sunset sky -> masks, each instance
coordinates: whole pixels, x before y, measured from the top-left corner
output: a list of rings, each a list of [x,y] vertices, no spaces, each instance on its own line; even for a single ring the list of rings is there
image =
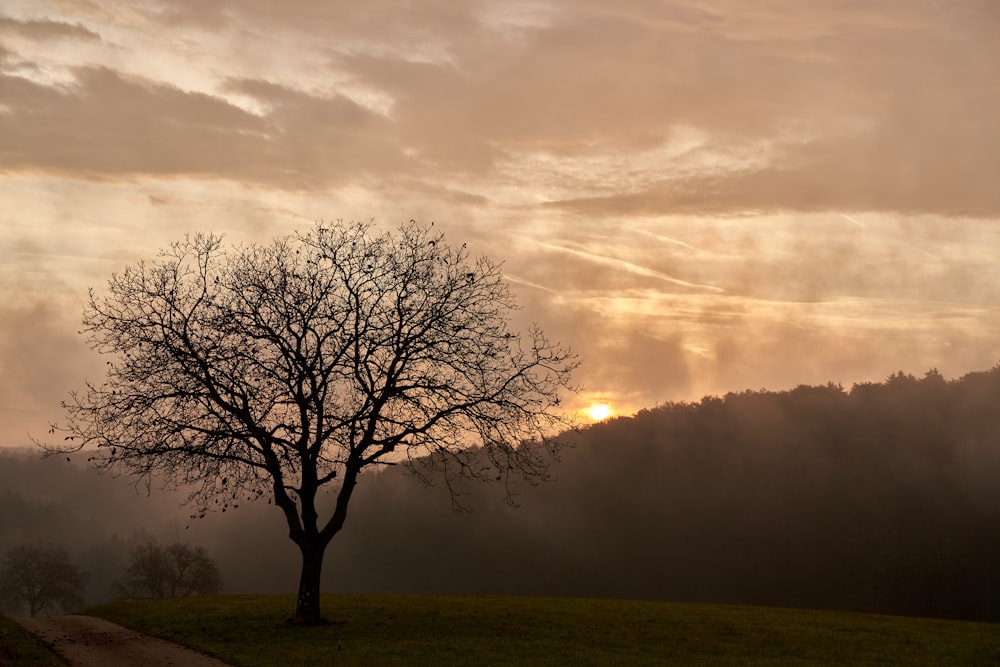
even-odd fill
[[[524,313],[583,357],[573,409],[606,402],[616,414],[733,390],[881,380],[898,369],[918,375],[935,366],[948,378],[1000,363],[1000,5],[996,0],[759,0],[551,0],[547,1],[367,0],[1,0],[0,22],[0,445],[22,445],[61,416],[59,401],[86,378],[100,380],[104,365],[77,333],[88,286],[100,289],[112,273],[192,231],[218,231],[234,241],[266,241],[325,219],[371,219],[388,228],[410,218],[434,223],[453,241],[503,262]]]

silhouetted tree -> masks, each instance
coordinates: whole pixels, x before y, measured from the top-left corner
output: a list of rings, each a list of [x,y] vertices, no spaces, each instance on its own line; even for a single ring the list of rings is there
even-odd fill
[[[39,545],[21,545],[10,548],[4,555],[0,569],[0,597],[7,605],[16,609],[25,606],[32,617],[44,611],[66,611],[82,605],[82,597],[87,575],[71,562],[69,555],[64,549],[52,544]]]
[[[204,548],[177,543],[165,547],[151,541],[131,549],[129,563],[122,577],[114,582],[112,589],[117,598],[168,598],[215,594],[221,591],[221,576],[217,567]]]
[[[498,265],[485,258],[470,260],[466,248],[447,245],[442,235],[411,221],[393,233],[373,234],[370,224],[319,224],[308,233],[276,239],[272,244],[225,249],[219,236],[197,235],[174,244],[152,263],[141,262],[111,277],[106,297],[91,294],[83,322],[93,349],[112,355],[105,384],[93,384],[67,402],[67,423],[51,430],[63,432],[76,449],[96,445],[98,466],[151,478],[160,475],[193,488],[190,499],[200,512],[266,496],[279,507],[303,559],[295,620],[304,624],[320,622],[319,589],[324,550],[346,520],[348,505],[363,469],[394,464],[408,465],[420,476],[437,469],[454,493],[453,481],[462,477],[503,481],[509,497],[512,482],[543,476],[561,419],[554,410],[576,364],[576,357],[532,326],[525,337],[509,330],[509,317],[517,307]],[[323,493],[332,492],[332,509],[321,519]]]

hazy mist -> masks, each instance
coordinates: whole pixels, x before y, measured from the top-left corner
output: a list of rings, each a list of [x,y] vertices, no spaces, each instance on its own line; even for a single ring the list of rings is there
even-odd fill
[[[346,527],[330,544],[324,572],[325,590],[348,592],[500,593],[643,598],[831,608],[1000,621],[1000,410],[1000,367],[949,381],[933,370],[920,379],[904,374],[846,389],[836,385],[802,386],[785,392],[751,391],[662,406],[572,432],[552,482],[522,489],[519,509],[505,505],[501,488],[472,485],[461,500],[473,511],[454,514],[444,485],[428,488],[395,468],[361,478]],[[88,601],[106,600],[110,583],[126,561],[129,546],[150,538],[203,545],[220,565],[226,592],[293,592],[298,578],[298,556],[277,510],[260,502],[191,522],[176,493],[137,490],[125,479],[101,477],[62,456],[39,460],[37,451],[5,454],[0,460],[0,549],[22,542],[51,541],[66,547],[91,576]]]

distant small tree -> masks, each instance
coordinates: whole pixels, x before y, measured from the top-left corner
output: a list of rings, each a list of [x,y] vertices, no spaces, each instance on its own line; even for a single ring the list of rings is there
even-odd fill
[[[151,541],[131,549],[129,563],[122,577],[112,584],[112,594],[119,598],[168,598],[215,594],[221,591],[221,576],[217,566],[203,547],[192,547],[186,544],[176,543],[165,547]]]
[[[18,545],[6,551],[0,565],[0,597],[8,608],[19,610],[25,607],[32,618],[42,612],[69,611],[82,605],[87,574],[73,564],[66,550],[53,544],[38,545]]]
[[[320,623],[319,593],[324,550],[344,525],[350,500],[363,471],[402,463],[424,478],[429,469],[442,473],[450,490],[456,478],[483,479],[509,485],[543,477],[555,444],[551,437],[566,425],[557,408],[577,361],[569,350],[548,340],[536,325],[523,334],[510,330],[509,318],[518,307],[499,266],[484,257],[472,260],[465,248],[448,245],[439,232],[411,221],[394,233],[375,233],[366,223],[321,223],[308,233],[279,238],[271,244],[225,248],[218,236],[200,234],[169,247],[156,262],[136,264],[111,278],[106,296],[91,294],[83,325],[93,349],[113,355],[104,384],[93,384],[67,402],[67,424],[51,427],[77,448],[95,446],[98,466],[150,478],[162,476],[194,489],[190,498],[200,513],[265,496],[279,508],[302,559],[295,621],[305,624]]]

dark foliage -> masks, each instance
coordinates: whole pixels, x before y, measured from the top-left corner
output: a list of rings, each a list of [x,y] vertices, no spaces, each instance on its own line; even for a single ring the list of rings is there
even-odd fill
[[[221,575],[217,566],[204,548],[178,543],[165,546],[150,541],[132,548],[129,562],[122,576],[113,583],[113,595],[118,598],[169,598],[216,594],[222,591]]]
[[[935,616],[997,618],[1000,613],[1000,506],[1000,370],[948,383],[934,370],[921,379],[899,373],[880,384],[857,385],[848,393],[837,386],[801,387],[785,392],[749,392],[705,399],[697,405],[670,405],[584,433],[579,446],[586,450],[631,448],[633,455],[588,456],[587,461],[603,460],[602,468],[584,467],[586,485],[607,503],[604,515],[630,516],[647,510],[650,531],[660,535],[649,548],[634,550],[618,565],[660,574],[647,589],[660,596],[802,606],[838,607]],[[615,493],[607,481],[626,478],[645,493]],[[616,460],[630,467],[616,470]]]
[[[829,608],[1000,621],[1000,367],[948,381],[933,371],[920,378],[898,373],[882,382],[860,384],[846,390],[836,385],[735,393],[691,403],[668,404],[587,428],[571,436],[575,446],[563,450],[563,462],[553,469],[555,483],[526,488],[515,511],[487,489],[473,489],[465,501],[472,513],[451,514],[447,494],[430,493],[396,467],[363,479],[353,506],[353,527],[327,556],[327,564],[342,573],[325,590],[349,592],[504,593],[624,597]],[[260,524],[279,527],[272,507],[253,505],[191,525],[191,534],[215,554],[233,593],[294,591],[295,549],[268,539]],[[47,460],[8,466],[5,458],[0,465],[0,484],[27,498],[49,484],[78,490],[86,473],[70,464]],[[98,489],[99,478],[71,504],[75,524],[94,517],[107,522],[99,535],[136,529],[138,519],[112,521],[106,513],[112,493]],[[155,497],[144,512],[166,517],[164,505],[177,501]]]
[[[798,387],[789,391],[750,391],[661,406],[578,432],[558,471],[558,483],[530,490],[523,498],[526,517],[513,518],[507,510],[479,497],[474,523],[430,521],[415,506],[421,502],[401,480],[381,479],[406,498],[394,500],[411,511],[384,523],[371,524],[344,560],[390,565],[391,541],[432,533],[445,550],[408,555],[408,570],[419,576],[357,581],[357,590],[483,591],[612,596],[850,609],[927,616],[1000,620],[1000,372],[999,368],[947,382],[934,370],[919,379],[899,372],[884,382],[856,385],[849,392],[836,385]],[[359,502],[358,513],[386,516],[383,491]],[[460,552],[461,559],[440,556]]]
[[[53,544],[25,545],[8,548],[0,562],[0,599],[6,607],[16,610],[25,610],[33,617],[42,612],[54,612],[70,610],[82,605],[82,596],[87,575],[72,562],[66,550]]]

